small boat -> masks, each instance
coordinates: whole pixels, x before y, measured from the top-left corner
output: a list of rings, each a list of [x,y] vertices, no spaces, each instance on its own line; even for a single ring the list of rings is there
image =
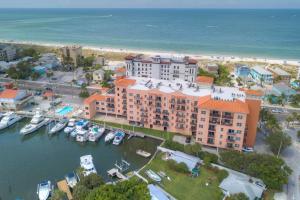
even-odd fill
[[[147,158],[151,156],[151,153],[147,152],[143,150],[140,149],[136,151],[136,155],[137,154],[143,157]]]
[[[37,130],[43,126],[48,124],[50,121],[50,119],[48,118],[44,118],[44,116],[39,113],[41,112],[36,112],[36,114],[35,114],[30,122],[30,124],[28,124],[20,130],[20,134],[25,135],[29,134]]]
[[[115,135],[115,137],[113,141],[114,146],[115,145],[119,145],[122,141],[125,136],[125,133],[121,131],[117,131]]]
[[[68,134],[75,130],[76,119],[72,119],[74,118],[70,119],[67,126],[64,130],[64,132]]]
[[[89,134],[88,140],[92,142],[96,142],[103,134],[105,132],[105,128],[104,127],[100,127],[96,125],[97,126],[94,126],[90,129]]]
[[[76,130],[73,130],[70,134],[71,137],[75,138],[77,135],[77,130],[79,129],[74,129]]]
[[[44,181],[40,183],[39,183],[37,187],[37,194],[39,198],[39,200],[47,200],[51,195],[52,189],[53,191],[53,186],[52,186],[50,181]]]
[[[87,176],[93,173],[97,174],[97,172],[93,163],[93,157],[90,155],[87,155],[80,157],[80,165],[82,169],[83,167],[83,175],[86,176]]]
[[[85,142],[87,141],[89,137],[89,133],[88,130],[82,129],[82,128],[80,129],[76,129],[76,134],[77,132],[76,137],[76,141],[81,142]],[[71,135],[73,133],[72,131]]]
[[[167,177],[166,173],[162,171],[160,171],[157,173],[160,177],[163,177],[161,178]]]
[[[89,121],[84,119],[81,120],[77,122],[76,123],[76,129],[86,128],[89,124]]]
[[[54,126],[50,129],[49,134],[51,135],[60,131],[68,124],[68,119],[64,118],[60,120],[59,121],[59,122],[54,125],[56,126]]]
[[[109,142],[115,138],[115,132],[112,131],[108,133],[105,137],[105,142]]]
[[[72,172],[68,174],[65,176],[65,179],[67,183],[70,188],[74,188],[77,183],[78,183],[79,179],[78,175],[74,172]]]
[[[22,119],[23,117],[20,116],[12,112],[9,112],[3,115],[4,117],[1,119],[0,124],[0,130],[4,129],[14,124]]]
[[[160,176],[151,170],[148,170],[145,172],[148,177],[157,182],[160,182],[161,180]]]

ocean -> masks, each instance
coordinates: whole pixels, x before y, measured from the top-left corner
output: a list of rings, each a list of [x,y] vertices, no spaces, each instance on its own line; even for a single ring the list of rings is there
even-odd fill
[[[0,9],[0,40],[9,40],[45,43],[77,44],[102,48],[113,48],[133,50],[141,50],[165,52],[173,52],[191,54],[234,56],[288,59],[300,59],[300,10],[239,10],[193,9]]]

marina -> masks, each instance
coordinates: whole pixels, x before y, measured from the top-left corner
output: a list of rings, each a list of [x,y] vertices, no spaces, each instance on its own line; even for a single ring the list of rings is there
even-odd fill
[[[130,168],[125,172],[137,170],[147,163],[148,160],[136,154],[137,150],[142,148],[148,152],[154,153],[161,141],[146,137],[145,138],[133,137],[129,140],[124,140],[118,146],[104,142],[105,137],[111,130],[106,130],[102,137],[96,142],[79,143],[62,131],[53,134],[50,138],[49,131],[54,124],[53,123],[42,127],[33,134],[23,136],[19,134],[21,128],[30,122],[31,118],[25,118],[6,129],[0,131],[0,155],[1,159],[6,161],[1,163],[0,170],[0,199],[30,199],[34,200],[38,199],[37,190],[37,185],[46,180],[54,184],[63,179],[66,175],[80,167],[80,157],[86,155],[91,155],[93,159],[93,163],[97,173],[103,177],[105,181],[109,182],[114,179],[107,173],[110,169],[115,168],[116,161],[124,159],[130,163]],[[116,177],[125,178],[118,173]]]

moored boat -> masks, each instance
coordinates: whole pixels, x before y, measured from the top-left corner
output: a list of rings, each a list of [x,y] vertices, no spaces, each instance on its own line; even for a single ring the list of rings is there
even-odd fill
[[[76,141],[81,142],[86,142],[88,140],[89,136],[88,134],[89,134],[88,130],[82,129],[82,128],[80,129],[76,129]],[[72,131],[71,135],[73,133]]]
[[[115,138],[115,132],[112,131],[110,132],[106,135],[104,140],[106,141],[104,142],[109,142]]]
[[[18,115],[13,112],[9,112],[3,115],[4,117],[1,119],[0,124],[0,130],[4,129],[14,124],[22,119],[24,117],[22,117]]]
[[[80,121],[76,122],[76,129],[86,128],[89,124],[89,121],[84,119],[81,119],[83,120],[78,120]]]
[[[49,134],[51,135],[60,131],[68,124],[68,119],[64,118],[60,120],[59,119],[58,123],[54,124],[56,125],[54,126],[50,129]]]
[[[68,134],[75,130],[76,119],[72,118],[73,119],[70,119],[66,128],[64,128],[64,132]]]
[[[90,155],[84,155],[86,156],[81,156],[80,159],[80,165],[82,169],[83,167],[83,175],[86,176],[87,176],[93,173],[97,174],[97,172],[93,163],[93,157]]]
[[[148,177],[153,180],[157,182],[160,182],[161,180],[160,176],[153,171],[152,170],[148,170],[145,172]]]
[[[119,145],[121,143],[125,136],[125,133],[119,130],[119,131],[116,132],[115,137],[113,141],[114,146],[115,145]]]
[[[105,128],[103,127],[101,127],[96,125],[90,128],[88,140],[92,142],[96,142],[103,134],[105,132]]]
[[[50,119],[48,118],[44,118],[44,117],[40,112],[36,112],[36,114],[35,114],[30,122],[30,124],[28,124],[20,130],[20,134],[25,135],[32,133],[32,132],[36,131],[43,126],[48,124],[50,121]]]
[[[52,189],[53,191],[53,186],[52,186],[50,181],[44,181],[40,183],[39,183],[37,187],[37,193],[39,200],[47,200],[51,195]]]
[[[140,149],[136,151],[136,155],[137,154],[143,157],[147,158],[151,156],[151,153],[147,152],[143,150]]]
[[[70,188],[74,188],[78,182],[79,181],[79,177],[78,176],[75,172],[70,172],[72,173],[68,173],[65,177],[65,179],[67,183]]]

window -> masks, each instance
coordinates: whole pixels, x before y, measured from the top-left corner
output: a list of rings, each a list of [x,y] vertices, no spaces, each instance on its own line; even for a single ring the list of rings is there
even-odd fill
[[[201,114],[206,114],[206,111],[201,111]]]
[[[237,148],[239,148],[239,144],[235,144],[233,145]]]
[[[199,125],[199,128],[203,128],[203,125]]]
[[[240,127],[243,125],[241,123],[237,123],[237,126]]]
[[[238,115],[238,119],[243,119],[243,116],[242,115]]]
[[[223,135],[220,135],[220,138],[223,138]]]
[[[237,135],[238,134],[241,134],[241,130],[236,130]]]
[[[201,121],[204,122],[205,120],[205,118],[201,118]]]
[[[224,128],[219,129],[222,131],[220,132],[223,132]]]

